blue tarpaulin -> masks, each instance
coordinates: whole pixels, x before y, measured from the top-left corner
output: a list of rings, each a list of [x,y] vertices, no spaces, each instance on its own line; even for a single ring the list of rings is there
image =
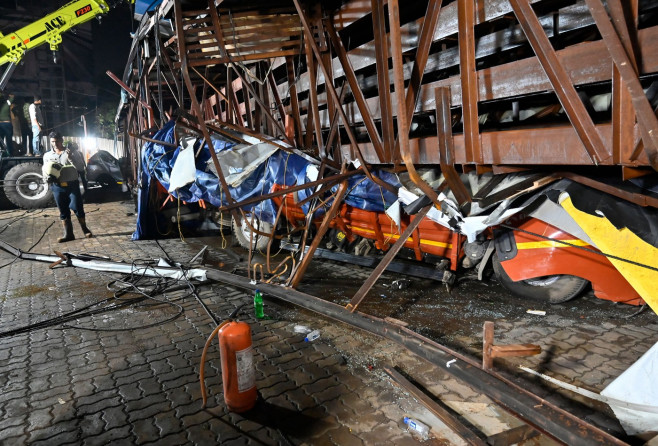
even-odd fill
[[[136,0],[135,5],[135,14],[142,15],[149,11],[154,11],[162,2],[162,0]]]
[[[309,161],[297,155],[278,150],[261,164],[237,187],[229,187],[233,199],[238,202],[270,193],[274,184],[290,186],[310,182],[306,174]],[[136,230],[133,235],[134,240],[157,236],[153,222],[154,210],[149,208],[149,187],[152,179],[157,180],[165,189],[169,189],[170,175],[181,148],[172,148],[159,143],[149,142],[143,146],[138,197],[138,214]],[[193,203],[202,199],[217,207],[229,204],[223,192],[218,177],[207,167],[211,156],[207,146],[204,142],[204,147],[196,158],[196,180],[191,184],[177,190],[171,194],[180,200]],[[382,212],[398,198],[361,175],[357,175],[349,179],[349,186],[345,201],[348,205],[361,209]],[[242,207],[249,214],[254,213],[260,220],[273,224],[277,212],[271,199]],[[174,121],[170,121],[153,136],[153,140],[174,143]],[[213,150],[217,153],[233,148],[237,143],[212,135]],[[377,175],[391,184],[399,186],[396,175],[380,170]],[[300,200],[314,193],[311,188],[297,192]],[[308,203],[304,208],[304,212],[309,212]],[[321,215],[324,209],[320,209],[315,216]],[[201,142],[197,142],[196,151]]]

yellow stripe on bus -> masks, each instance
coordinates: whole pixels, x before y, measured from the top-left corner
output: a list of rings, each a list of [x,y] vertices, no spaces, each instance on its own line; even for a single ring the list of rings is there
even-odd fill
[[[450,243],[438,242],[424,239],[420,239],[420,244],[445,248],[452,249],[452,244]],[[375,234],[374,230],[358,227],[348,225],[349,228],[356,232],[360,231],[365,232],[371,234]],[[397,240],[401,236],[398,234],[382,233],[384,237],[393,239]],[[413,238],[411,236],[408,240],[413,243]]]
[[[516,245],[518,250],[525,249],[530,249],[553,248],[566,248],[571,247],[557,241],[547,240],[543,240],[545,241],[527,242],[517,243]],[[588,242],[578,239],[574,239],[572,240],[564,240],[562,241],[571,244],[569,245],[582,246],[589,246]]]

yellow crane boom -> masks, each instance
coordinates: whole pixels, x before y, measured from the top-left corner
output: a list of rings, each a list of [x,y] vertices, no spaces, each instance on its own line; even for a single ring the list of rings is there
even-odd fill
[[[62,34],[96,17],[107,13],[117,3],[122,1],[88,0],[73,0],[55,11],[16,31],[5,35],[0,32],[0,66],[9,63],[11,64],[0,80],[0,91],[4,87],[15,65],[19,63],[26,52],[48,42],[52,51],[57,50],[62,41]],[[134,0],[125,0],[130,3],[134,3]]]

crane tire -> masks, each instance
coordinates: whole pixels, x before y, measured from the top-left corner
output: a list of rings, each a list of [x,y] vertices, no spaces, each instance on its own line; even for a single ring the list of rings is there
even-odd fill
[[[3,183],[3,190],[5,195],[8,200],[18,207],[25,209],[35,209],[49,207],[54,203],[53,195],[48,184],[43,181],[42,176],[42,167],[40,163],[27,162],[15,165],[6,173]]]

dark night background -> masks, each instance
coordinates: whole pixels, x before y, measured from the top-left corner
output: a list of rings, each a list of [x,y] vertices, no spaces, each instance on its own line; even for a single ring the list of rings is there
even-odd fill
[[[5,90],[15,93],[17,97],[30,103],[34,93],[43,96],[43,109],[48,127],[60,129],[65,135],[76,136],[82,131],[78,123],[82,114],[86,117],[88,127],[97,130],[100,122],[108,119],[116,109],[120,96],[120,87],[105,74],[109,70],[121,78],[132,41],[130,33],[137,24],[133,19],[133,6],[123,2],[99,19],[94,19],[63,34],[63,42],[59,47],[59,62],[54,65],[51,51],[47,43],[26,53],[22,62],[16,69]],[[46,1],[26,0],[0,0],[0,32],[7,34],[14,32],[67,4],[67,0]],[[3,73],[8,65],[1,65],[0,69]]]

